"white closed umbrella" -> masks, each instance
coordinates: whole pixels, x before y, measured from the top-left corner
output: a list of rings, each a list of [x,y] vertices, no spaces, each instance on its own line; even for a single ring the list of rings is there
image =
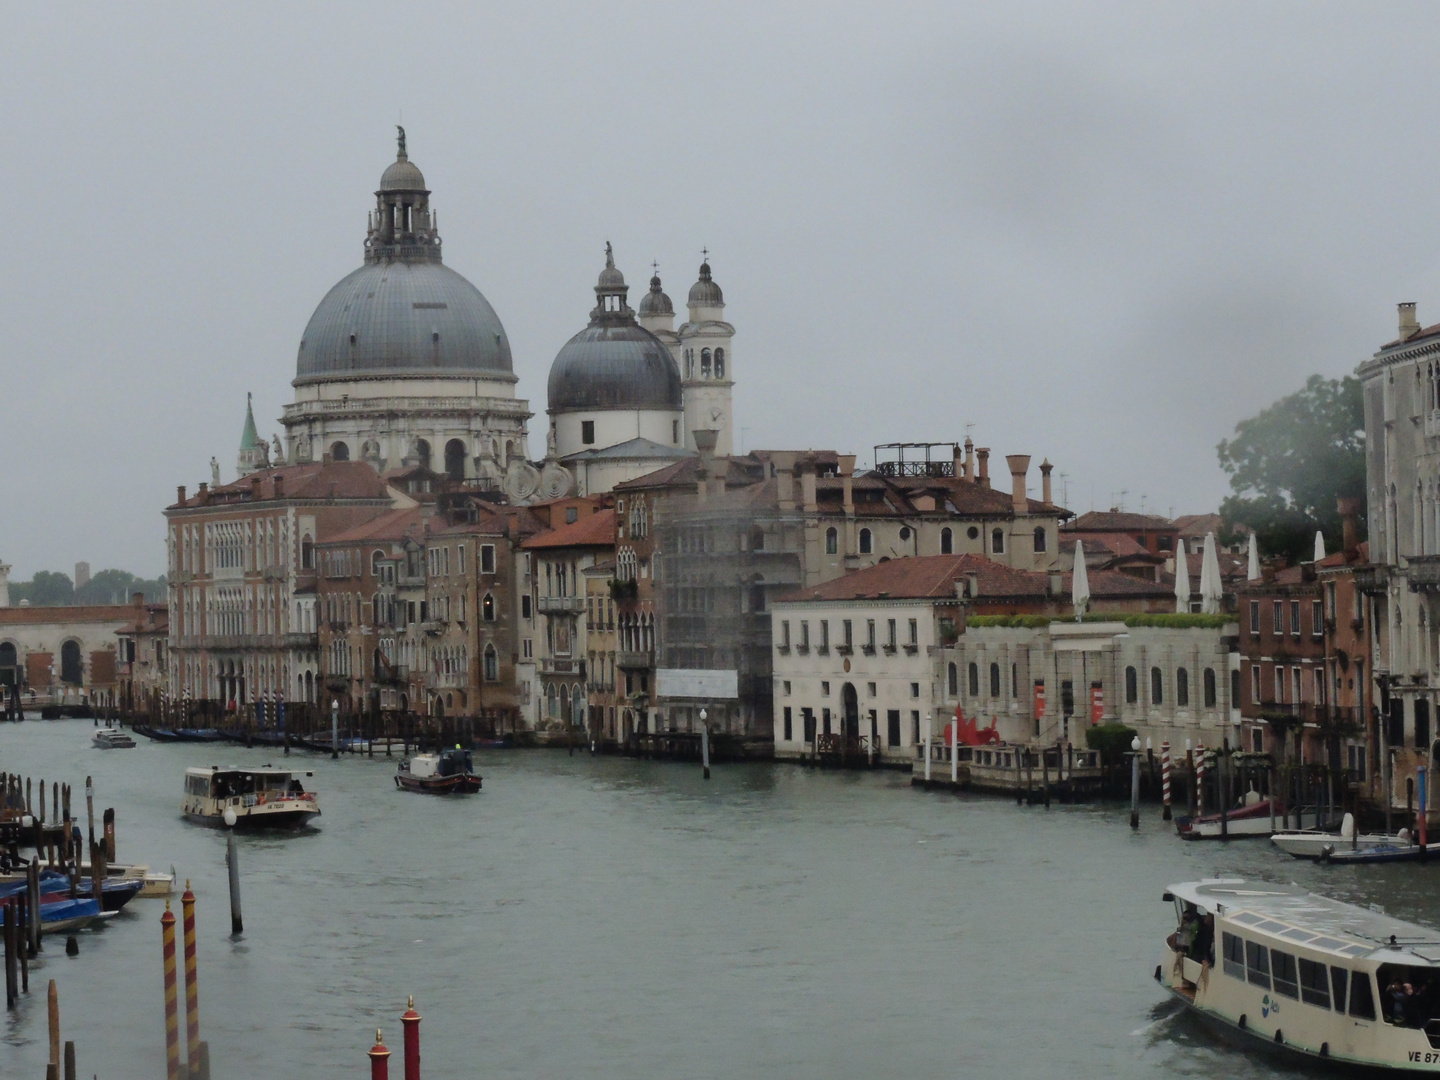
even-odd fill
[[[1223,594],[1223,589],[1218,562],[1216,541],[1213,532],[1206,535],[1203,547],[1201,581],[1202,611],[1208,614],[1216,614],[1220,613]]]
[[[1258,545],[1256,535],[1252,530],[1249,537],[1248,550],[1248,557],[1247,580],[1252,581],[1259,579],[1261,575],[1258,556]]]
[[[1191,590],[1187,555],[1183,539],[1178,539],[1175,557],[1175,585],[1176,607],[1177,613],[1187,613],[1189,609]]]
[[[1317,530],[1315,537],[1314,550],[1314,561],[1318,562],[1323,560],[1326,556],[1323,534],[1321,531]]]
[[[1090,590],[1088,582],[1088,574],[1083,549],[1083,541],[1077,540],[1075,546],[1072,580],[1072,602],[1077,622],[1081,621],[1082,615],[1090,599]]]

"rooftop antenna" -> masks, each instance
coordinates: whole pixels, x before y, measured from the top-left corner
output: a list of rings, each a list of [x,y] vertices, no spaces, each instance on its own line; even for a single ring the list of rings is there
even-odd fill
[[[1062,483],[1062,505],[1068,506],[1069,502],[1068,491],[1068,474],[1063,472],[1059,475]]]
[[[1128,489],[1121,489],[1119,493],[1119,497],[1117,505],[1119,512],[1125,512],[1125,497],[1129,494]]]
[[[1140,499],[1140,510],[1141,514],[1146,514],[1146,503],[1147,497],[1143,492]]]
[[[964,422],[964,429],[966,438],[969,439],[971,431],[976,425],[976,422],[970,421]]]

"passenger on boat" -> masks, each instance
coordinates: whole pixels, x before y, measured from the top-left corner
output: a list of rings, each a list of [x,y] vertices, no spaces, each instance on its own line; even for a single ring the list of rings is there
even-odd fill
[[[1398,1026],[1411,1026],[1413,1020],[1414,990],[1412,984],[1402,981],[1398,976],[1387,985],[1386,994],[1388,1000],[1387,1021]]]
[[[1187,955],[1204,965],[1213,966],[1215,937],[1214,916],[1207,913],[1199,921],[1192,945]]]
[[[1183,913],[1180,925],[1177,930],[1167,938],[1167,945],[1174,952],[1191,957],[1200,926],[1197,909],[1192,905],[1187,904]]]

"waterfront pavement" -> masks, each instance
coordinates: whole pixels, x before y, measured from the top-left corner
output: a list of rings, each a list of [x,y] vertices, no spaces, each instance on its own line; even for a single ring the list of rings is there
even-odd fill
[[[246,934],[230,940],[222,832],[184,824],[177,811],[185,765],[281,762],[274,750],[147,743],[126,751],[91,751],[89,721],[0,724],[0,770],[82,785],[95,776],[97,808],[117,807],[120,858],[174,867],[197,891],[201,1023],[217,1076],[362,1077],[376,1026],[395,1049],[407,994],[421,1012],[426,1077],[702,1078],[1047,1077],[1295,1076],[1272,1063],[1223,1046],[1174,1011],[1150,977],[1173,913],[1159,898],[1166,884],[1225,870],[1296,882],[1440,926],[1440,867],[1318,867],[1288,859],[1263,842],[1183,844],[1148,805],[1138,834],[1128,828],[1128,806],[1018,807],[1008,798],[912,791],[906,772],[838,773],[787,765],[720,765],[706,784],[697,766],[540,751],[477,752],[484,792],[454,800],[397,792],[390,775],[396,762],[293,753],[288,763],[313,770],[324,816],[311,834],[240,838]],[[83,937],[76,959],[50,941],[28,998],[4,1023],[0,1075],[43,1076],[46,1051],[44,980],[58,980],[64,1038],[76,1040],[80,1074],[113,1079],[164,1075],[160,901],[135,901],[114,925]]]

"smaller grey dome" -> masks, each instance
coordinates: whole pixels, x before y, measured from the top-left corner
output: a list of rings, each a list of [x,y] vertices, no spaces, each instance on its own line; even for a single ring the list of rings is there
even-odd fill
[[[712,280],[710,264],[706,261],[701,264],[699,272],[699,279],[691,288],[688,295],[688,301],[689,305],[712,306],[723,306],[723,294],[721,288]]]
[[[597,319],[563,346],[551,367],[547,390],[549,412],[607,410],[611,409],[680,411],[683,407],[683,393],[679,369],[669,350],[653,334],[632,323]]]
[[[380,191],[425,191],[426,187],[423,175],[417,166],[412,163],[402,154],[383,172],[380,184]]]
[[[640,299],[638,306],[638,313],[640,317],[670,315],[674,314],[673,304],[669,297],[662,291],[660,276],[656,275],[651,278],[649,291]]]

